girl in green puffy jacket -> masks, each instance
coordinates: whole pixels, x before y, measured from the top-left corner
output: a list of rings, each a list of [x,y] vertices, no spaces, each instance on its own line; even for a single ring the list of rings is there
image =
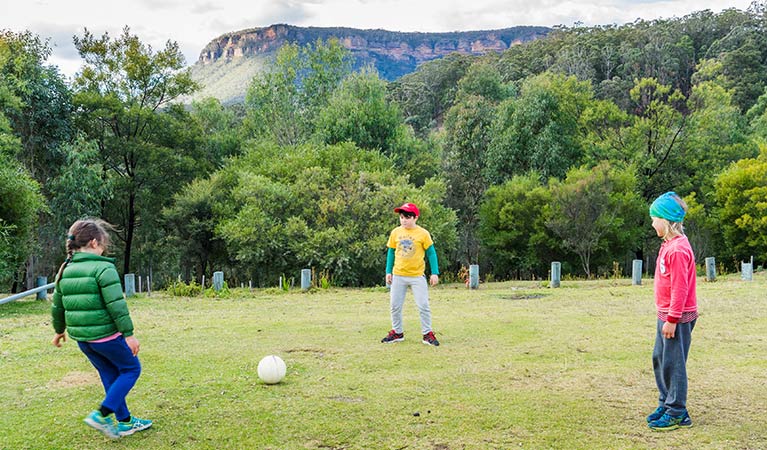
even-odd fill
[[[133,326],[113,259],[102,256],[109,246],[108,223],[98,219],[77,220],[69,229],[66,243],[68,256],[58,272],[52,306],[52,322],[56,333],[52,342],[56,347],[61,347],[61,342],[66,340],[65,330],[77,344],[99,373],[106,395],[99,408],[90,413],[84,420],[87,424],[114,439],[147,429],[153,424],[150,420],[140,419],[130,414],[125,398],[135,384],[141,372],[141,365],[138,358],[139,343],[134,334]]]

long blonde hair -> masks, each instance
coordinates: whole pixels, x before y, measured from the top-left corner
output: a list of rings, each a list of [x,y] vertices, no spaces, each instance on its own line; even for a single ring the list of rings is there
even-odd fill
[[[672,222],[666,219],[658,218],[659,220],[663,221],[664,225],[664,232],[661,238],[665,241],[669,240],[675,237],[680,235],[684,235],[684,227],[682,222]]]
[[[69,228],[66,243],[67,257],[61,266],[56,277],[56,283],[58,284],[66,267],[72,259],[74,252],[88,245],[94,239],[106,250],[110,247],[111,241],[108,231],[114,229],[112,225],[105,221],[100,219],[87,218],[77,221]]]

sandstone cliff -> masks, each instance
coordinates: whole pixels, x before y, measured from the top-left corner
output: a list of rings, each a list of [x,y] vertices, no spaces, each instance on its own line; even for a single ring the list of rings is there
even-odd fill
[[[496,30],[434,33],[408,32],[396,32],[381,30],[364,30],[349,28],[300,27],[282,24],[261,28],[248,29],[223,35],[213,40],[203,49],[197,62],[192,69],[193,77],[206,87],[196,97],[212,95],[226,102],[237,101],[243,98],[249,81],[265,63],[265,59],[271,56],[285,43],[292,42],[302,45],[335,37],[353,54],[356,67],[371,65],[375,67],[383,79],[392,80],[415,70],[419,64],[455,52],[478,55],[491,51],[502,51],[513,45],[545,36],[550,29],[543,27],[516,27]]]

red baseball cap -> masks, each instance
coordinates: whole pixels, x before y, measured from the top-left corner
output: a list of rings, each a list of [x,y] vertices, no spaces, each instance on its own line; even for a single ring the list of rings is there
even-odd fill
[[[394,209],[394,212],[399,213],[403,212],[407,212],[415,214],[416,217],[419,217],[420,215],[419,211],[416,205],[412,203],[406,203],[401,206]]]

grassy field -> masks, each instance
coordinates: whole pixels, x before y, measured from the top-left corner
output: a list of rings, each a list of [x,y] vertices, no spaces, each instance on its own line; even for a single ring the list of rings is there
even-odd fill
[[[434,328],[443,346],[435,348],[421,344],[416,307],[409,293],[405,310],[405,342],[387,345],[378,342],[390,328],[387,291],[345,289],[282,293],[234,290],[228,299],[178,298],[158,294],[130,299],[145,371],[128,400],[133,413],[156,421],[150,430],[112,442],[86,426],[81,419],[101,401],[102,389],[93,369],[71,340],[60,350],[49,345],[53,334],[48,317],[48,302],[25,300],[0,305],[0,449],[89,449],[98,448],[173,449],[512,449],[621,449],[626,448],[767,449],[767,273],[761,272],[748,284],[733,276],[698,285],[700,318],[695,329],[688,367],[690,382],[688,405],[695,427],[661,434],[647,429],[644,416],[655,408],[657,395],[649,359],[656,329],[651,279],[632,287],[629,281],[565,281],[560,289],[548,289],[535,282],[490,283],[472,292],[459,285],[438,286],[431,291]],[[260,382],[255,371],[261,356],[279,354],[289,367],[283,384],[268,386]]]

